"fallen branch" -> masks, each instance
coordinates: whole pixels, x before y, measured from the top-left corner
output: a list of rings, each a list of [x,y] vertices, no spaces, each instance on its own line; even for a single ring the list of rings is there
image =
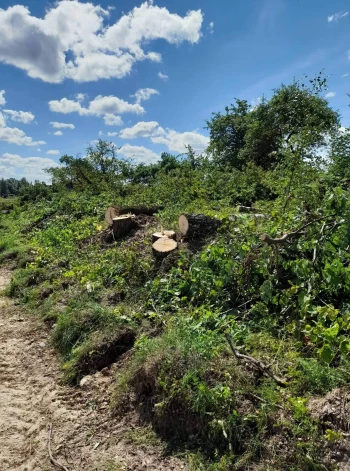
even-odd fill
[[[233,353],[235,357],[239,360],[244,360],[248,361],[253,364],[261,371],[265,374],[271,377],[278,385],[282,387],[286,387],[288,385],[287,384],[286,380],[282,379],[277,376],[271,371],[270,367],[266,365],[262,362],[261,361],[247,355],[242,354],[235,349],[233,343],[232,339],[229,334],[226,334],[226,338]]]
[[[50,459],[50,462],[55,466],[63,471],[69,471],[66,467],[58,462],[53,456],[51,448],[52,432],[52,423],[50,423],[49,426],[48,445],[48,451]]]
[[[276,246],[285,244],[292,237],[305,235],[304,229],[305,229],[309,226],[321,220],[328,219],[324,217],[320,217],[320,218],[315,219],[305,224],[295,231],[288,233],[284,234],[282,237],[278,238],[273,238],[267,234],[263,234],[260,236],[260,240],[265,243],[269,245],[274,245]]]

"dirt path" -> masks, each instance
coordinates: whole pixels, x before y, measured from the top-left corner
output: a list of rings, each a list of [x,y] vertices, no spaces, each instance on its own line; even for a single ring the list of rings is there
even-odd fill
[[[176,458],[162,456],[162,447],[155,447],[130,441],[130,436],[137,436],[138,428],[130,423],[126,424],[112,417],[109,410],[108,403],[115,365],[109,371],[89,377],[84,390],[80,388],[70,388],[60,384],[61,375],[57,358],[50,346],[47,331],[33,319],[25,314],[6,297],[0,296],[0,471],[46,471],[59,469],[50,463],[48,452],[48,426],[52,422],[53,432],[52,449],[54,457],[70,471],[131,471],[144,470],[165,471],[186,469],[185,465]],[[0,268],[0,294],[10,281],[11,272]]]

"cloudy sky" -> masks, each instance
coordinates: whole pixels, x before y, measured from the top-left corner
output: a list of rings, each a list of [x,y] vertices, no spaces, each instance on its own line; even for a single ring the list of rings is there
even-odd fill
[[[83,155],[87,145],[100,137],[115,142],[121,156],[140,162],[155,162],[162,151],[181,154],[189,143],[198,153],[204,150],[208,142],[205,122],[213,112],[222,110],[238,96],[256,104],[263,93],[268,97],[272,89],[285,82],[324,70],[330,77],[327,98],[342,115],[343,125],[350,125],[349,93],[350,87],[350,3],[344,0],[310,0],[303,2],[284,0],[158,0],[151,1],[119,0],[84,1],[74,0],[49,1],[43,0],[24,0],[20,2],[0,0],[0,177],[26,177],[31,180],[47,178],[42,168],[57,165],[60,155]]]

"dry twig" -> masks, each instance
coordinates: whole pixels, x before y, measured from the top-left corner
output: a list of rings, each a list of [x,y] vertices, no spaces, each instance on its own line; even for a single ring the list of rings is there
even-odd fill
[[[48,451],[51,463],[58,468],[63,471],[69,471],[66,467],[58,462],[53,456],[51,448],[52,434],[52,423],[50,423],[49,426],[48,445]]]
[[[265,374],[271,377],[279,386],[285,387],[288,385],[287,384],[286,380],[280,378],[271,371],[270,367],[259,360],[256,359],[250,356],[242,354],[235,349],[233,343],[231,336],[228,334],[226,334],[226,338],[233,353],[235,357],[239,360],[244,360],[248,361],[253,364],[261,371]]]

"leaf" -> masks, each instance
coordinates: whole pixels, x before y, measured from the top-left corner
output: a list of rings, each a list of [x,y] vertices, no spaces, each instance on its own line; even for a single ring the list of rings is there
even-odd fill
[[[335,323],[332,327],[325,329],[324,334],[325,337],[329,339],[333,339],[338,336],[339,330],[339,324],[337,323]]]
[[[328,344],[324,344],[322,348],[320,349],[319,353],[322,359],[325,363],[330,364],[334,357],[334,355],[331,348]]]
[[[350,349],[350,341],[346,339],[344,339],[340,344],[339,346],[340,350],[343,354],[345,354],[349,353]]]

